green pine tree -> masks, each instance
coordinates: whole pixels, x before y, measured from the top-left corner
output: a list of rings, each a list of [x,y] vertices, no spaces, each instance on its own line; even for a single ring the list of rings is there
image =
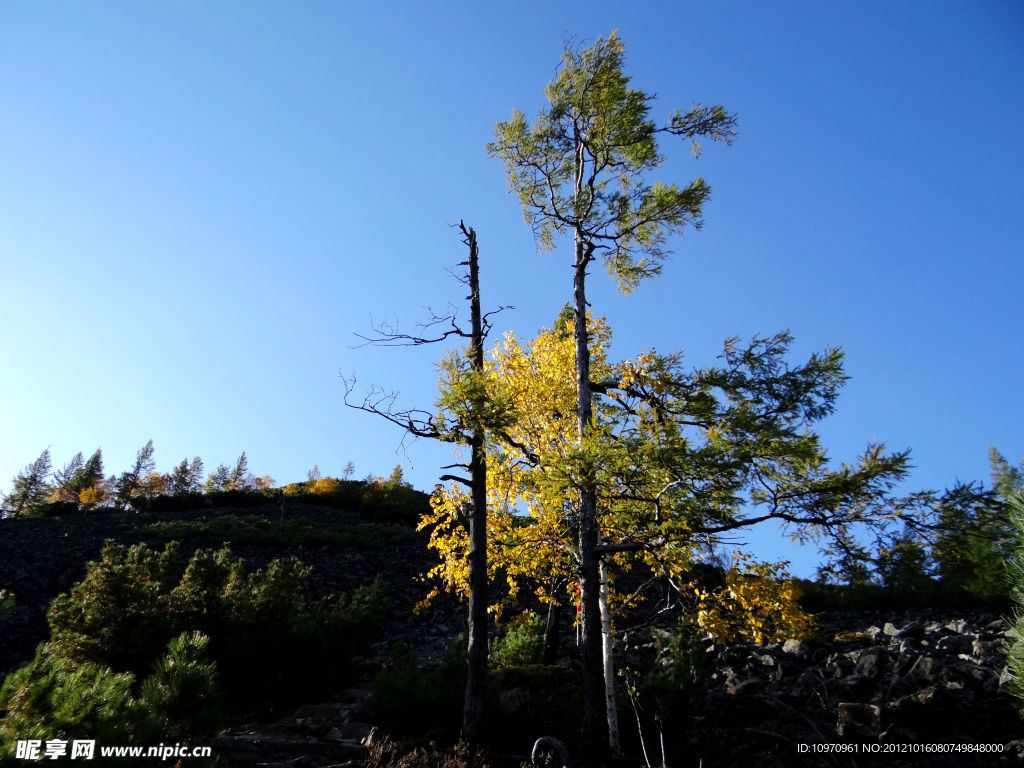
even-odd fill
[[[16,516],[29,514],[47,501],[53,490],[48,481],[52,466],[49,448],[46,448],[39,457],[14,477],[12,491],[3,498],[3,503],[12,515]]]
[[[153,442],[151,439],[138,451],[135,462],[131,470],[122,474],[117,482],[115,500],[116,506],[123,511],[126,510],[132,499],[137,493],[146,474],[153,471],[155,467]]]
[[[1021,704],[1020,714],[1024,717],[1024,491],[1018,490],[1010,493],[1007,499],[1010,512],[1010,521],[1014,529],[1016,550],[1007,563],[1008,578],[1011,586],[1010,592],[1014,610],[1011,626],[1016,631],[1016,640],[1007,640],[1005,649],[1008,667],[1013,674],[1013,678],[1008,686],[1010,693],[1016,697]]]

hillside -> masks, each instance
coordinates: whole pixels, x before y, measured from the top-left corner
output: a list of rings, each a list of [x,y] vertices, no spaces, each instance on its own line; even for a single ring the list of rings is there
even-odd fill
[[[755,759],[796,766],[898,765],[1011,765],[1020,759],[1022,729],[1013,700],[1003,691],[1006,676],[999,648],[1006,635],[999,616],[971,613],[919,612],[822,614],[815,638],[785,644],[709,646],[670,651],[669,632],[642,627],[623,633],[617,644],[619,665],[629,665],[636,674],[680,660],[670,653],[690,653],[689,669],[700,670],[701,683],[674,712],[666,732],[677,765],[728,766]],[[396,669],[395,646],[408,646],[418,670],[437,668],[464,622],[462,611],[451,600],[440,600],[431,611],[415,617],[411,608],[426,592],[418,577],[433,563],[424,535],[404,526],[367,525],[358,512],[290,502],[282,518],[277,506],[0,520],[0,587],[16,595],[16,609],[0,620],[0,669],[8,672],[30,661],[36,644],[47,638],[46,605],[81,579],[106,540],[127,544],[142,541],[159,550],[170,537],[181,541],[182,559],[198,547],[219,548],[227,531],[233,533],[232,549],[254,570],[276,558],[295,555],[314,568],[308,586],[318,595],[348,592],[380,575],[387,581],[389,601],[382,632],[346,687],[298,707],[255,701],[250,712],[234,712],[213,746],[222,766],[339,765],[366,755],[362,745],[382,716],[369,702],[374,679],[383,668]],[[549,673],[503,671],[494,690],[490,735],[500,752],[524,756],[536,736],[554,734],[574,746],[573,708],[577,651],[567,628],[558,667]],[[881,749],[952,742],[970,745],[997,744],[1003,753],[881,753],[872,758],[863,753],[799,752],[797,744],[872,744]],[[622,696],[619,709],[625,747],[639,765],[641,750],[628,697]],[[425,717],[414,700],[437,701],[413,688],[447,683],[407,670],[410,717]],[[646,719],[646,748],[656,751],[657,733]]]

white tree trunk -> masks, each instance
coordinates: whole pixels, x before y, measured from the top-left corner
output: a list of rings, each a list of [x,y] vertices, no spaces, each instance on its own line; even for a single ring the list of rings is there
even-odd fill
[[[610,608],[608,604],[608,590],[607,571],[603,560],[600,566],[600,605],[602,632],[602,647],[605,693],[606,711],[609,740],[609,744],[613,757],[617,758],[621,757],[621,752],[615,695],[615,674],[614,669],[612,624]]]

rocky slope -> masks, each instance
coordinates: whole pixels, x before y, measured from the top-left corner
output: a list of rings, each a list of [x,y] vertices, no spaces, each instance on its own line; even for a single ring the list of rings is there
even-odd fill
[[[1007,635],[1000,616],[919,612],[896,614],[833,614],[820,616],[817,640],[764,645],[709,646],[706,655],[711,670],[707,690],[695,702],[693,721],[668,726],[688,733],[688,754],[669,756],[672,765],[727,766],[745,764],[791,766],[926,765],[1015,765],[1021,762],[1024,728],[1014,701],[1004,692],[1008,675],[1000,652]],[[312,588],[319,593],[347,591],[382,574],[391,586],[387,625],[371,656],[362,660],[360,680],[325,702],[310,702],[296,711],[260,711],[234,721],[214,746],[223,763],[235,766],[340,765],[361,757],[374,724],[366,706],[372,676],[390,656],[390,646],[398,641],[412,648],[423,666],[435,665],[463,625],[462,612],[450,601],[442,601],[429,613],[414,617],[410,609],[425,591],[418,578],[432,563],[423,535],[409,531],[380,550],[324,545],[288,548],[277,545],[237,545],[232,548],[256,568],[275,558],[294,553],[314,567]],[[18,607],[0,621],[0,671],[10,671],[30,659],[35,645],[46,637],[45,609],[51,599],[80,579],[106,539],[128,544],[142,539],[159,548],[164,540],[140,533],[141,523],[219,514],[276,516],[276,510],[223,510],[163,515],[116,514],[31,520],[0,520],[0,587],[15,594]],[[656,662],[656,629],[631,631],[619,640],[618,659],[640,669]],[[286,513],[328,525],[358,524],[358,514],[293,504]],[[527,690],[515,690],[501,695],[510,717],[534,705]],[[635,743],[635,726],[625,698],[619,720]],[[561,664],[572,667],[578,663],[570,635]],[[197,546],[219,546],[219,542],[185,540],[184,553]],[[959,751],[937,753],[935,744],[961,744]],[[1002,752],[976,751],[989,743]],[[656,734],[646,733],[650,745],[656,744]],[[554,733],[570,742],[575,735]]]

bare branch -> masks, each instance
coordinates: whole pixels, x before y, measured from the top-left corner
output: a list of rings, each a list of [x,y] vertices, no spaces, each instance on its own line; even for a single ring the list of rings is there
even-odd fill
[[[448,480],[454,481],[463,484],[467,487],[471,489],[474,487],[472,481],[468,479],[459,476],[446,474],[440,476],[439,480],[443,481]]]

